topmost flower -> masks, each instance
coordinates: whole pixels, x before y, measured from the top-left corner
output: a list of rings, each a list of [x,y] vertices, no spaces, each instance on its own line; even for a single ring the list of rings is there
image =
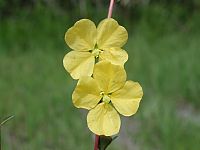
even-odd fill
[[[121,48],[126,42],[128,38],[128,34],[125,28],[119,25],[117,21],[111,18],[109,18],[101,21],[97,28],[93,22],[87,19],[82,19],[74,24],[75,25],[68,30],[65,35],[65,40],[68,45],[73,51],[72,51],[65,55],[63,62],[65,68],[70,74],[74,79],[78,79],[82,76],[90,76],[93,74],[93,70],[95,62],[95,58],[98,58],[99,61],[104,60],[110,61],[112,64],[119,65],[123,66],[126,61],[128,60],[128,56],[125,50],[121,49]]]

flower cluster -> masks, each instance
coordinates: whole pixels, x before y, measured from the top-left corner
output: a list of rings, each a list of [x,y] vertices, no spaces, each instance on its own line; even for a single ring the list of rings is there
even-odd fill
[[[130,116],[136,113],[143,95],[142,88],[139,83],[131,81],[126,81],[126,72],[124,68],[124,64],[128,59],[128,55],[126,51],[121,48],[126,42],[128,38],[128,34],[125,28],[119,25],[117,21],[111,18],[102,20],[97,27],[93,22],[87,19],[82,19],[74,24],[65,34],[65,41],[72,50],[72,51],[65,55],[63,62],[64,67],[70,74],[73,79],[79,79],[76,87],[72,95],[72,100],[75,107],[80,108],[88,109],[87,122],[89,128],[94,134],[100,135],[111,136],[118,133],[121,125],[119,114],[126,116]]]

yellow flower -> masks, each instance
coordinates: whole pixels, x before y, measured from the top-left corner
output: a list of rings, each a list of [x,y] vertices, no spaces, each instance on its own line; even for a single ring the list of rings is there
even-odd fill
[[[109,136],[116,134],[119,132],[121,121],[118,112],[125,116],[130,116],[136,113],[139,106],[140,101],[143,95],[142,88],[139,83],[131,81],[126,81],[126,73],[123,67],[118,65],[114,65],[107,61],[101,61],[96,64],[94,68],[93,78],[89,76],[85,76],[80,78],[75,89],[73,93],[72,98],[74,105],[78,108],[84,108],[90,110],[87,116],[87,121],[89,129],[94,133],[98,135],[102,135]]]
[[[63,64],[65,68],[70,74],[74,79],[78,79],[82,76],[90,76],[92,75],[95,62],[95,58],[99,58],[99,60],[107,60],[114,64],[119,65],[123,65],[128,60],[128,56],[125,50],[120,49],[126,42],[128,38],[128,34],[125,28],[121,26],[114,19],[111,18],[102,20],[97,28],[93,22],[87,19],[82,19],[74,24],[75,25],[68,30],[65,35],[65,40],[68,45],[73,51],[66,54],[63,60]]]

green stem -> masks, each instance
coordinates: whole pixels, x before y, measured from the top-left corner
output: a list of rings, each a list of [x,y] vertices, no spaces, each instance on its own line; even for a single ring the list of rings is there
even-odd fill
[[[15,116],[11,116],[9,117],[2,122],[1,122],[0,126],[1,124],[1,126],[14,117]]]

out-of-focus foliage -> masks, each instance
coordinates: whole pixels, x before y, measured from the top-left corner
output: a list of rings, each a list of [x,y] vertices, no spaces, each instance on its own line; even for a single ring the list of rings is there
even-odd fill
[[[195,21],[195,26],[196,28],[198,23],[200,26],[200,20],[197,18],[200,18],[200,0],[119,0],[121,1],[116,1],[115,8],[113,13],[113,17],[119,21],[126,23],[126,28],[131,31],[134,25],[139,22],[143,22],[143,25],[147,25],[151,28],[156,28],[158,29],[155,34],[158,32],[168,31],[172,29],[185,30],[190,30],[192,27],[194,31],[194,25],[193,18]],[[5,20],[9,18],[14,18],[18,17],[27,18],[31,17],[38,18],[38,16],[42,16],[40,18],[46,19],[45,16],[50,17],[69,18],[66,20],[71,20],[72,23],[81,18],[92,18],[96,22],[106,17],[108,12],[109,0],[0,0],[0,19]]]
[[[200,20],[198,19],[200,16],[200,0],[122,0],[118,1],[116,0],[115,8],[113,13],[113,17],[119,21],[126,23],[126,27],[130,32],[133,27],[132,25],[143,21],[145,26],[147,25],[152,28],[157,28],[159,33],[164,31],[168,31],[173,28],[173,29],[190,30],[194,25],[193,18],[195,21],[195,27],[197,27],[197,23],[200,24]],[[109,0],[0,0],[0,19],[5,20],[9,18],[14,18],[18,17],[27,18],[35,16],[36,19],[40,14],[41,18],[46,19],[45,16],[50,17],[69,18],[66,20],[71,20],[71,25],[77,20],[81,18],[92,18],[96,22],[106,17],[108,12]]]
[[[43,7],[43,6],[48,8],[52,11],[57,12],[65,11],[63,12],[70,12],[78,13],[83,16],[91,15],[89,14],[92,12],[99,12],[106,8],[105,6],[108,6],[109,2],[109,0],[0,0],[0,17],[6,17],[16,15],[16,11],[23,11],[21,10],[31,11],[39,7]],[[171,8],[175,7],[184,9],[187,13],[188,15],[195,12],[195,11],[199,11],[200,5],[200,1],[198,0],[119,0],[117,5],[120,9],[124,9],[124,11],[120,11],[121,14],[122,12],[122,16],[131,18],[133,16],[139,16],[141,13],[141,9],[147,8],[152,5],[161,5],[166,8],[170,10]]]

